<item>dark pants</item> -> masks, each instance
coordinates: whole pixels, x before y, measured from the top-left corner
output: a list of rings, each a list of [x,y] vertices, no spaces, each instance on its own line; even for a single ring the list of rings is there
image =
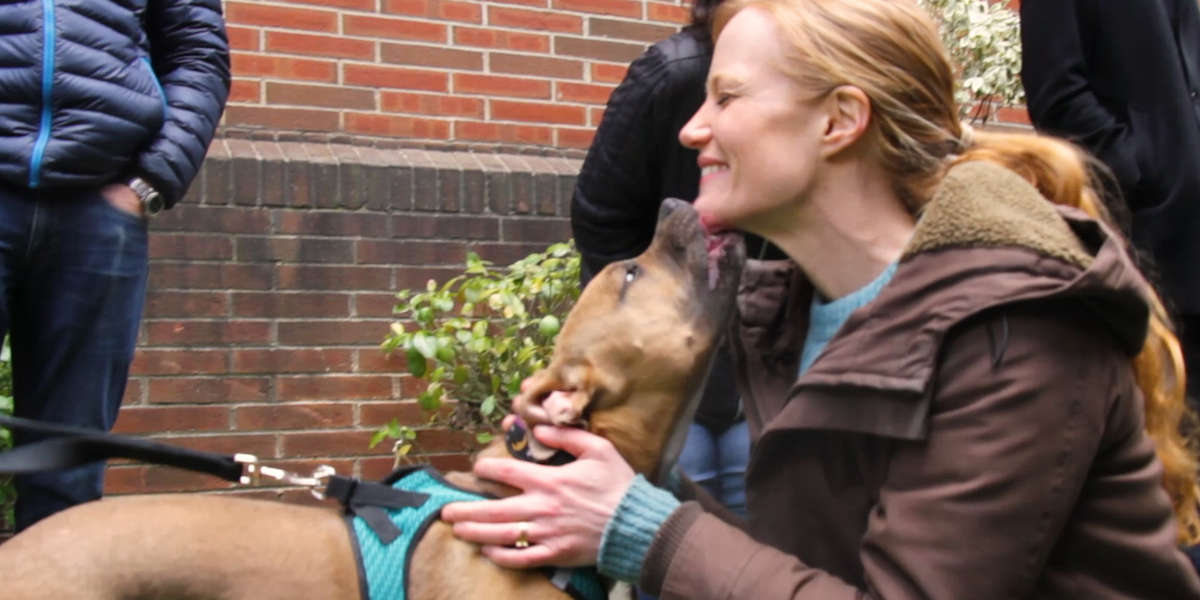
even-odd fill
[[[32,191],[0,185],[0,333],[11,334],[15,416],[106,430],[111,429],[118,413],[134,349],[145,293],[148,257],[146,220],[114,208],[93,189]],[[101,497],[104,463],[97,463],[79,468],[17,477],[16,530],[21,530],[59,510]],[[35,437],[14,432],[15,445],[31,442]]]

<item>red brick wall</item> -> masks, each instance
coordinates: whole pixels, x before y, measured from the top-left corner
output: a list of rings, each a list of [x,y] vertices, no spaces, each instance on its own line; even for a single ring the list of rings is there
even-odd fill
[[[407,138],[445,144],[512,145],[586,149],[611,89],[622,79],[626,65],[652,42],[670,35],[688,19],[688,6],[681,2],[646,2],[638,0],[276,0],[272,1],[226,0],[225,7],[233,53],[233,93],[225,119],[228,127],[322,132]]]

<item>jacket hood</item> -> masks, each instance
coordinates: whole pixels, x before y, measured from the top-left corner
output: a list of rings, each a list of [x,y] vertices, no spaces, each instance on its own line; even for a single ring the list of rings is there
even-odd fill
[[[924,438],[938,352],[947,334],[958,324],[1001,307],[1033,302],[1068,302],[1095,317],[1097,325],[1110,331],[1121,348],[1132,357],[1141,349],[1148,323],[1147,283],[1131,262],[1120,238],[1080,211],[1051,204],[1026,180],[1003,166],[976,160],[951,169],[923,211],[895,275],[874,301],[851,315],[808,372],[796,380],[799,351],[803,344],[812,290],[800,269],[789,261],[748,261],[739,299],[739,332],[743,347],[762,354],[769,377],[794,384],[759,400],[758,426],[832,428],[910,439]],[[800,390],[806,395],[802,408],[787,401]],[[848,386],[856,389],[854,402],[847,402],[842,391]],[[873,410],[863,410],[863,403],[873,404]]]

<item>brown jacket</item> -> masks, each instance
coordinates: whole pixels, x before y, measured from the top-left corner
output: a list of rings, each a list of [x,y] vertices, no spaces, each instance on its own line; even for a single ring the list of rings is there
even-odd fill
[[[1175,544],[1176,529],[1152,443],[1144,432],[1142,402],[1129,365],[1144,339],[1147,313],[1142,280],[1114,239],[1076,210],[1055,208],[1018,176],[996,165],[975,162],[953,168],[925,210],[894,277],[875,300],[852,315],[807,373],[796,379],[812,290],[796,267],[784,262],[752,264],[742,282],[734,343],[754,444],[747,480],[751,520],[747,534],[688,502],[675,511],[656,536],[643,569],[641,586],[668,599],[1019,598],[1200,598],[1200,580]]]

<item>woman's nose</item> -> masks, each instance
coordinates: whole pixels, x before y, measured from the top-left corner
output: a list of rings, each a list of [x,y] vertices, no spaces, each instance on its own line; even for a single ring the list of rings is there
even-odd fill
[[[708,102],[706,101],[700,108],[682,128],[679,133],[679,139],[681,144],[685,147],[698,150],[708,143],[711,138],[711,129],[708,122],[707,111]]]

